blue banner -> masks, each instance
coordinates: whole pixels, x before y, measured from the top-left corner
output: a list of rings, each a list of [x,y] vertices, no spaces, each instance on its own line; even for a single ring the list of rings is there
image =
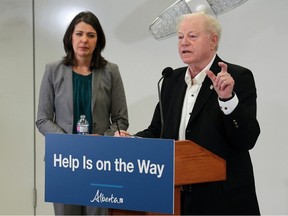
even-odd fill
[[[52,202],[120,209],[150,212],[156,212],[168,214],[173,214],[174,210],[174,140],[162,139],[132,138],[80,135],[56,134],[47,134],[45,138],[46,143],[45,152],[45,202]]]

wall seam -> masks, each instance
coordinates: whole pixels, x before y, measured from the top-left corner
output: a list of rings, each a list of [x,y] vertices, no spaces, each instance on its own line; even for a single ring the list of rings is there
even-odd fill
[[[32,42],[33,64],[32,62],[33,68],[33,173],[34,177],[33,184],[34,182],[33,189],[33,207],[34,215],[36,215],[37,199],[37,195],[36,169],[36,128],[35,124],[36,108],[36,80],[35,61],[35,17],[35,2],[34,0],[30,0],[32,1]]]

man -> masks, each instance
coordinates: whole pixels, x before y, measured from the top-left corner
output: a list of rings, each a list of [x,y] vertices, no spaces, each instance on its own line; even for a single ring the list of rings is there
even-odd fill
[[[246,215],[259,215],[260,213],[255,188],[253,169],[250,157],[249,150],[253,148],[260,133],[260,128],[256,116],[256,89],[254,79],[250,70],[239,66],[222,61],[216,53],[221,33],[221,28],[219,23],[216,19],[201,12],[188,14],[181,17],[178,26],[178,48],[181,59],[188,67],[179,68],[174,71],[171,77],[164,79],[161,93],[164,121],[163,138],[179,140],[191,140],[226,160],[227,170],[227,180],[215,182],[185,185],[181,193],[181,214]],[[156,107],[152,121],[149,127],[145,130],[137,133],[135,136],[156,138],[160,137],[161,127],[161,117],[158,103]],[[125,131],[121,135],[125,136]]]

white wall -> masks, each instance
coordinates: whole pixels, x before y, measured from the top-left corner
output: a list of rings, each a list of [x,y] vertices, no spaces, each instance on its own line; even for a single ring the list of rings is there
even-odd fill
[[[33,68],[32,23],[32,6],[31,1],[15,0],[11,1],[7,0],[1,0],[0,3],[0,91],[0,173],[0,214],[33,214],[33,208],[34,167],[34,107],[33,100],[34,96],[33,87]]]
[[[0,60],[2,68],[0,84],[1,118],[8,126],[1,124],[0,155],[0,166],[2,174],[0,189],[0,214],[22,214],[26,212],[33,215],[32,204],[33,174],[33,137],[36,136],[36,186],[38,192],[36,214],[53,214],[52,204],[43,202],[44,192],[44,139],[33,127],[33,113],[37,108],[39,87],[46,63],[61,58],[63,54],[62,38],[68,23],[75,14],[83,10],[90,10],[96,14],[102,24],[107,37],[107,45],[104,55],[107,59],[118,64],[124,81],[128,105],[130,121],[130,131],[135,132],[145,128],[150,122],[157,99],[157,83],[163,69],[168,66],[175,68],[183,65],[177,53],[177,38],[173,37],[162,41],[157,41],[150,35],[148,28],[153,19],[174,2],[174,0],[123,0],[119,1],[111,0],[35,0],[35,69],[33,73],[32,36],[32,0],[0,0]],[[258,116],[262,131],[256,146],[251,152],[255,173],[257,190],[262,214],[279,215],[288,215],[288,173],[286,169],[288,148],[285,142],[288,136],[285,132],[287,116],[286,112],[288,104],[285,99],[287,75],[287,59],[288,42],[287,15],[288,0],[250,0],[233,10],[219,16],[223,29],[223,35],[220,46],[219,55],[225,60],[248,67],[253,71],[258,91]],[[14,208],[14,199],[10,198],[12,192],[8,189],[13,187],[13,192],[22,191],[22,201],[27,209],[21,211]],[[15,21],[16,25],[10,25],[12,16]],[[16,149],[20,149],[21,153],[16,154]],[[14,130],[17,126],[17,137]],[[35,103],[32,102],[35,95]]]
[[[288,42],[287,44],[288,31],[286,21],[288,16],[286,9],[288,9],[288,1],[282,0],[272,1],[250,0],[238,8],[230,12],[219,17],[224,28],[220,52],[221,56],[231,61],[247,66],[253,71],[255,78],[258,91],[258,117],[261,128],[261,134],[255,147],[251,152],[255,170],[257,190],[261,209],[263,214],[279,214],[288,215],[288,179],[287,162],[288,144],[287,146],[288,134],[286,131],[286,123],[288,119],[287,109],[288,103],[285,96],[288,89],[286,82],[288,77],[287,72],[287,56]]]

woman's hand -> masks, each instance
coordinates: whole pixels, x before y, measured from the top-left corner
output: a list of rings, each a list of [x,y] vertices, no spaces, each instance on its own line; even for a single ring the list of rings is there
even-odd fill
[[[114,134],[115,137],[132,137],[132,136],[128,131],[120,130],[121,131],[116,131]]]

